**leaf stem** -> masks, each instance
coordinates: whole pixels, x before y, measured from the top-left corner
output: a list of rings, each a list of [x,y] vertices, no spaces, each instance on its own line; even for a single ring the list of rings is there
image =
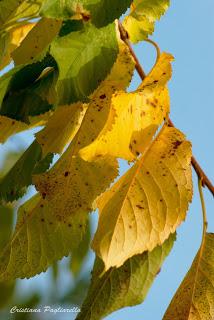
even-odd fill
[[[203,194],[202,185],[203,187],[202,180],[201,178],[198,178],[198,188],[201,202],[203,218],[203,231],[202,238],[201,247],[203,247],[203,245],[207,229],[207,224],[208,226],[206,211],[205,203]]]
[[[138,59],[134,51],[128,38],[128,34],[126,30],[124,28],[120,21],[118,21],[118,25],[120,33],[121,38],[125,43],[128,47],[133,58],[135,62],[135,67],[138,73],[143,81],[146,76],[146,75],[141,65],[140,64]],[[192,156],[191,161],[192,166],[201,182],[201,184],[204,188],[206,186],[209,190],[214,197],[214,187],[212,183],[206,175],[205,173],[197,161],[194,156]],[[160,53],[160,52],[159,48],[155,42],[149,39],[145,40],[151,43],[156,47],[157,53],[157,58]],[[173,122],[169,119],[168,120],[168,124],[173,127],[175,127],[174,126]]]

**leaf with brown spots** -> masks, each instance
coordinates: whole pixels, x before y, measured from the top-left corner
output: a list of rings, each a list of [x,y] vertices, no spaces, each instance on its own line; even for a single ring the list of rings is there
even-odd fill
[[[36,134],[36,138],[38,142],[41,146],[43,154],[43,157],[49,153],[62,153],[66,145],[71,142],[77,132],[78,131],[85,113],[87,109],[87,105],[81,103],[77,103],[69,106],[62,106],[56,109],[56,110],[49,120],[45,128],[40,131]]]
[[[176,129],[164,126],[160,133],[141,157],[137,161],[132,168],[127,171],[115,184],[98,199],[97,204],[100,212],[98,227],[93,242],[93,248],[99,257],[101,257],[105,264],[105,271],[114,266],[119,267],[129,258],[136,254],[140,254],[147,250],[152,251],[157,245],[161,245],[176,229],[185,218],[189,203],[192,198],[191,154],[191,144],[187,141],[182,133]],[[178,140],[181,142],[179,147],[175,148],[174,142]]]
[[[17,278],[28,278],[45,271],[55,261],[69,254],[75,248],[79,245],[85,232],[88,216],[82,211],[74,214],[64,219],[59,215],[55,215],[49,207],[48,201],[44,200],[37,194],[20,207],[18,213],[18,219],[15,230],[10,241],[3,251],[0,256],[0,281],[5,280],[9,280]]]
[[[214,233],[207,233],[201,247],[198,252],[193,262],[191,267],[180,286],[172,300],[162,320],[213,320],[214,318]]]
[[[37,22],[32,30],[28,34],[21,44],[12,54],[13,59],[16,65],[30,63],[34,62],[37,59],[42,57],[40,56],[45,54],[48,47],[53,40],[57,35],[63,22],[53,19],[43,18]]]
[[[107,155],[128,160],[134,160],[140,153],[144,151],[151,141],[157,129],[167,116],[170,108],[168,89],[166,87],[167,82],[171,76],[171,60],[173,59],[171,55],[163,53],[157,62],[154,68],[144,80],[138,89],[131,93],[127,93],[119,91],[114,94],[111,100],[111,107],[108,119],[102,131],[94,142],[80,151],[80,155],[84,160],[91,161],[98,157]],[[157,81],[154,87],[154,75]]]
[[[102,158],[90,163],[80,158],[78,154],[80,149],[91,143],[98,135],[102,129],[108,116],[109,112],[112,94],[118,89],[125,89],[131,80],[134,64],[128,50],[125,45],[121,43],[120,50],[117,60],[113,67],[109,76],[100,84],[99,88],[95,91],[91,97],[91,101],[89,104],[74,138],[65,152],[52,168],[44,174],[40,175],[35,175],[34,182],[38,191],[48,199],[50,208],[64,217],[69,216],[76,212],[83,210],[87,212],[92,211],[92,205],[97,196],[104,192],[118,174],[118,165],[116,160],[108,157]],[[63,130],[64,125],[63,120],[60,125],[62,129],[62,135],[64,135]]]
[[[26,124],[26,123],[9,118],[5,116],[0,116],[0,143],[4,143],[11,136],[20,132],[31,129],[35,127],[44,125],[47,121],[51,114],[51,112],[47,112],[43,114],[38,116],[33,117],[29,117],[29,120],[30,124]]]

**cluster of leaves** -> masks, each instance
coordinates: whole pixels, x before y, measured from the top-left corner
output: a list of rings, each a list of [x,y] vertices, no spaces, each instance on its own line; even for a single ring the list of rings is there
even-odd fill
[[[76,252],[83,252],[72,262],[71,269],[78,273],[80,263],[85,256],[85,244],[89,241],[88,230],[89,212],[99,209],[99,224],[91,244],[96,256],[89,291],[77,319],[99,319],[120,308],[142,303],[164,260],[172,248],[176,229],[185,218],[192,195],[191,156],[191,144],[179,130],[168,126],[170,106],[167,84],[171,77],[171,62],[173,58],[170,54],[162,53],[151,71],[135,91],[126,92],[136,67],[128,47],[121,39],[117,20],[130,6],[130,13],[122,20],[132,42],[141,41],[153,32],[155,22],[168,8],[169,0],[126,0],[122,1],[88,0],[73,1],[69,0],[1,0],[0,5],[0,67],[2,71],[11,61],[15,64],[10,71],[4,73],[0,80],[0,142],[4,143],[12,134],[38,126],[44,126],[35,136],[35,140],[14,165],[0,180],[0,200],[2,204],[16,200],[24,194],[29,185],[34,184],[38,193],[20,207],[14,232],[0,256],[0,281],[11,281],[17,278],[29,278],[43,271],[63,257]],[[213,234],[207,234],[199,253],[163,319],[211,319],[214,315],[213,263],[207,264],[214,259],[213,245],[214,239]],[[115,182],[118,175],[118,157],[131,163],[130,169]],[[54,154],[61,154],[59,160],[50,168]]]

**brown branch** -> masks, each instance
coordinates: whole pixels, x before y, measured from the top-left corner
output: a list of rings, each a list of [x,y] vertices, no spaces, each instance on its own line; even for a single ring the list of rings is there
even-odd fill
[[[121,39],[125,42],[128,47],[133,58],[135,62],[135,67],[138,73],[143,81],[146,76],[146,75],[141,65],[140,64],[138,59],[136,55],[128,38],[128,35],[126,31],[122,25],[120,21],[118,23]],[[191,161],[192,166],[194,169],[199,179],[200,177],[202,184],[203,188],[204,187],[206,186],[212,194],[214,197],[214,187],[209,179],[197,161],[194,156],[192,156]],[[168,120],[168,124],[173,127],[175,127],[174,126],[173,122],[169,119]]]

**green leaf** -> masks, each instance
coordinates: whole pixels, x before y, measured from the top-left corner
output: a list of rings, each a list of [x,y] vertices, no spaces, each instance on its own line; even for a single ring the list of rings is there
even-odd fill
[[[0,253],[6,245],[10,237],[12,231],[13,221],[13,208],[8,206],[4,206],[0,204]],[[6,305],[7,305],[11,298],[14,290],[15,285],[16,284],[12,281],[8,282],[0,282],[0,308],[2,308]]]
[[[59,77],[57,85],[60,104],[68,104],[79,101],[88,101],[88,95],[92,93],[98,86],[101,81],[104,80],[110,71],[116,59],[118,52],[118,44],[116,34],[115,24],[114,23],[103,28],[98,29],[91,25],[85,26],[84,30],[73,32],[63,37],[59,37],[52,43],[50,51],[51,54],[57,62],[59,70]]]
[[[124,18],[123,25],[129,35],[130,40],[134,43],[136,43],[146,38],[154,32],[154,28],[156,20],[160,19],[163,14],[165,13],[169,6],[171,0],[134,0],[132,5],[130,14]]]
[[[74,276],[78,276],[79,273],[83,264],[85,258],[87,254],[89,249],[90,239],[90,224],[88,221],[87,226],[85,232],[85,233],[83,236],[83,238],[79,245],[76,249],[72,251],[70,266],[71,270],[74,275]]]
[[[143,302],[149,290],[165,259],[171,250],[175,239],[175,234],[169,237],[162,245],[157,247],[150,252],[146,252],[142,254],[134,256],[128,260],[119,268],[112,268],[103,275],[101,276],[104,266],[102,260],[97,257],[94,266],[92,276],[91,284],[89,288],[88,294],[81,308],[81,313],[77,316],[76,320],[97,320],[102,319],[112,312],[127,306],[131,306],[139,304]]]
[[[58,75],[58,71],[54,69],[56,66],[52,58],[48,56],[40,62],[39,62],[23,67],[17,67],[13,69],[2,78],[2,84],[0,88],[0,98],[2,98],[0,113],[0,115],[24,122],[29,124],[29,116],[34,116],[42,114],[53,108],[56,98],[55,86]],[[42,74],[43,70],[49,67],[49,71]]]
[[[81,0],[77,2],[70,0],[64,0],[66,1],[58,0],[46,0],[43,5],[41,10],[41,14],[47,17],[65,19],[73,18],[74,19],[91,20],[94,25],[98,27],[104,26],[112,22],[123,14],[131,4],[132,0]]]
[[[34,1],[30,0],[1,0],[0,3],[0,26],[1,26],[0,30],[15,25],[16,22],[21,19],[35,18],[38,14],[43,0],[38,0]]]
[[[11,280],[17,278],[31,277],[47,269],[55,261],[70,253],[74,248],[78,246],[81,241],[82,237],[85,232],[86,223],[88,216],[84,211],[73,214],[69,217],[62,219],[62,216],[54,214],[49,206],[49,203],[38,194],[37,194],[18,209],[18,218],[15,230],[10,242],[5,248],[0,257],[0,280]]]
[[[214,319],[214,233],[206,233],[205,237],[199,250],[193,262],[191,267],[185,277],[176,293],[171,302],[162,320],[210,320]]]
[[[42,156],[42,152],[41,147],[35,140],[15,164],[3,178],[0,182],[0,199],[7,201],[12,201],[21,197],[25,193],[26,187],[32,184],[32,173],[41,173],[45,171],[49,168],[50,164],[52,161],[53,156],[49,154],[40,162]]]

